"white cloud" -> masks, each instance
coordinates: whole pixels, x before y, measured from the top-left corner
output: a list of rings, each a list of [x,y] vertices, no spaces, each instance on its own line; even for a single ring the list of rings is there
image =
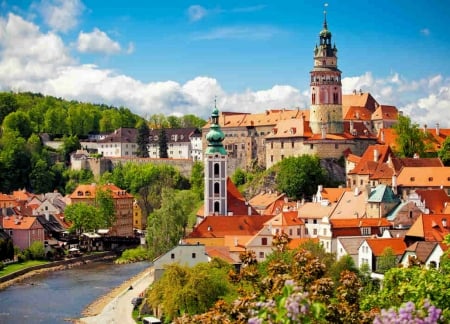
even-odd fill
[[[78,38],[77,43],[77,47],[78,51],[85,53],[97,53],[112,54],[119,53],[121,50],[120,44],[116,42],[109,38],[107,34],[95,27],[92,32],[88,33],[80,32]]]
[[[192,22],[198,21],[202,19],[207,15],[208,11],[203,7],[199,5],[192,5],[188,8],[187,12],[189,19]]]
[[[294,109],[298,107],[305,110],[309,105],[309,89],[298,89],[289,85],[275,85],[269,89],[247,90],[240,92],[230,93],[223,89],[216,78],[205,76],[198,76],[184,83],[170,81],[145,83],[128,76],[90,64],[80,64],[70,56],[67,48],[60,37],[53,32],[44,33],[34,24],[14,14],[10,14],[4,18],[0,18],[0,90],[31,91],[64,98],[127,107],[136,113],[145,116],[156,113],[183,115],[192,114],[205,118],[210,115],[216,96],[219,110],[227,111],[259,113],[267,109],[286,108]],[[380,104],[395,105],[419,125],[427,124],[431,128],[438,121],[442,127],[450,128],[448,117],[450,109],[450,79],[441,75],[434,75],[417,80],[409,80],[400,74],[395,72],[383,78],[375,77],[370,71],[359,76],[349,77],[342,79],[344,93],[350,93],[355,89],[371,93]]]
[[[66,32],[77,26],[79,17],[84,10],[84,6],[80,0],[44,0],[39,4],[37,5],[38,9],[41,13],[47,25],[51,27],[55,31],[59,31]]]

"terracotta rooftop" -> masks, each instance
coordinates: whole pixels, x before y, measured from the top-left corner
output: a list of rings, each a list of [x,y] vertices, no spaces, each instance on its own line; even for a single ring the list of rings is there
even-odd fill
[[[378,104],[374,98],[372,97],[370,93],[366,93],[360,92],[355,91],[354,93],[350,94],[343,94],[342,99],[343,112],[343,116],[347,115],[347,111],[351,106],[358,107],[364,107],[371,111],[373,113],[378,105]]]
[[[266,137],[266,139],[277,138],[291,138],[304,137],[308,137],[312,136],[312,132],[309,126],[309,122],[304,119],[300,118],[293,119],[286,119],[278,121],[270,133]]]
[[[450,216],[447,214],[421,214],[417,219],[408,231],[406,235],[413,237],[418,237],[428,241],[442,242],[446,235],[450,234]]]
[[[399,173],[397,177],[397,186],[412,187],[450,187],[450,167],[403,167]]]
[[[273,226],[282,226],[280,227],[289,226],[299,226],[304,224],[304,222],[299,218],[298,217],[298,212],[296,211],[283,211],[266,222],[264,225],[268,226],[272,225]]]
[[[375,111],[372,115],[372,120],[397,120],[398,118],[398,110],[395,106],[381,105],[375,110]]]
[[[318,243],[320,242],[319,238],[294,238],[290,240],[288,244],[288,249],[293,250],[298,248],[308,242]]]
[[[375,256],[381,256],[384,252],[387,247],[391,247],[393,251],[394,255],[402,255],[406,249],[406,245],[402,238],[376,238],[372,239],[366,239],[366,241]]]
[[[188,236],[188,238],[205,238],[224,237],[227,235],[254,235],[263,228],[263,224],[273,216],[266,216],[258,215],[256,216],[210,216],[206,217],[200,222]]]
[[[235,263],[235,261],[231,258],[229,248],[226,246],[221,247],[217,246],[205,246],[206,254],[211,258],[215,258],[213,257],[219,258],[231,264]]]
[[[277,200],[281,198],[282,200],[285,195],[284,193],[279,193],[275,191],[264,191],[255,196],[249,200],[249,204],[254,207],[258,209],[265,209],[272,204]]]
[[[33,224],[38,223],[38,221],[36,217],[19,217],[13,216],[15,217],[4,217],[3,220],[3,227],[4,229],[23,230],[27,230],[32,228]]]
[[[421,200],[425,202],[425,206],[429,209],[431,214],[443,214],[446,206],[450,205],[450,198],[444,189],[430,189],[426,190],[416,190],[416,193],[420,196]]]
[[[372,175],[376,174],[378,168],[388,161],[390,156],[393,154],[392,151],[388,145],[382,145],[379,144],[375,145],[370,145],[363,154],[353,170],[350,171],[349,174],[360,174]]]
[[[345,117],[344,115],[344,120],[353,120],[366,121],[370,121],[371,119],[372,112],[366,108],[365,107],[351,106],[350,106],[347,111]]]
[[[338,202],[342,196],[346,191],[349,191],[349,188],[323,188],[322,192],[321,193],[322,198],[327,200],[330,202]]]
[[[390,222],[385,218],[350,218],[346,219],[330,219],[330,223],[332,226],[332,228],[351,228],[372,227],[389,227],[391,226],[391,222]]]
[[[330,219],[336,219],[363,218],[366,214],[366,209],[367,191],[362,191],[355,189],[358,191],[349,191],[345,192],[330,215]]]

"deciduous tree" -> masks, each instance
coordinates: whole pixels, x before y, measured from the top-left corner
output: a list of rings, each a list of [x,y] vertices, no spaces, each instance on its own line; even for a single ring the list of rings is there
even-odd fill
[[[396,143],[398,147],[396,149],[398,156],[403,157],[412,157],[416,154],[423,156],[426,148],[425,141],[426,138],[423,132],[419,129],[419,125],[412,123],[410,117],[399,115],[397,124],[392,125],[397,135],[396,139]]]

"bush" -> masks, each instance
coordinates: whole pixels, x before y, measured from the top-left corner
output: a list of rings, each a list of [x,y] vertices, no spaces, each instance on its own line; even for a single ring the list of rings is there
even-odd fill
[[[28,250],[30,254],[31,258],[30,256],[29,259],[37,260],[41,260],[45,259],[45,250],[43,242],[38,241],[34,241],[31,245]]]

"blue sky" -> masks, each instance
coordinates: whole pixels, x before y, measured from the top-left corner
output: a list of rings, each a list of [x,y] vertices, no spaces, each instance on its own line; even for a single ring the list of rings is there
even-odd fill
[[[218,108],[225,111],[261,112],[271,108],[309,108],[309,75],[313,62],[312,53],[322,27],[324,7],[327,12],[328,26],[338,49],[339,67],[343,73],[343,92],[348,93],[355,89],[371,92],[379,103],[395,105],[417,123],[432,126],[439,121],[442,127],[450,127],[450,65],[448,61],[450,46],[450,3],[444,0],[388,1],[340,0],[328,1],[326,9],[323,1],[195,1],[109,1],[51,0],[35,1],[1,1],[0,30],[0,90],[33,91],[65,98],[128,107],[142,116],[158,113],[171,114],[194,114],[207,118],[217,95]]]

